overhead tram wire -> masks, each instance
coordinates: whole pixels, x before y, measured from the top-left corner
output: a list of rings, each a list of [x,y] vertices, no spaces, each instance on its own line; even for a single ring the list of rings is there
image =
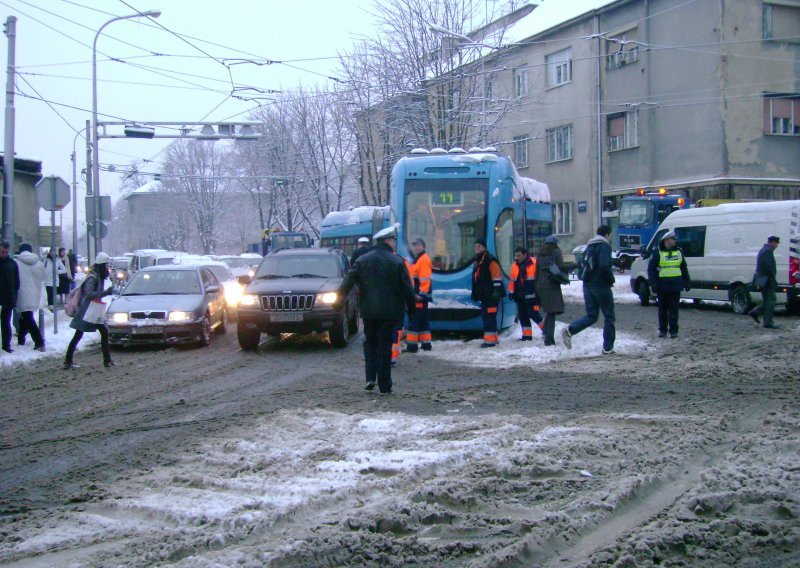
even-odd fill
[[[15,75],[20,78],[37,95],[42,98],[42,99],[55,114],[75,133],[80,135],[81,131],[72,126],[69,122],[50,102],[43,98],[41,94],[25,77],[19,74]],[[80,136],[85,139],[85,134]],[[18,85],[16,89],[19,89]]]
[[[98,79],[98,83],[108,83],[151,87],[188,90],[210,91],[208,87],[172,85],[151,83],[108,79]],[[86,77],[30,72],[17,71],[15,75],[25,75],[35,77],[51,78],[72,80],[91,81],[91,77]]]

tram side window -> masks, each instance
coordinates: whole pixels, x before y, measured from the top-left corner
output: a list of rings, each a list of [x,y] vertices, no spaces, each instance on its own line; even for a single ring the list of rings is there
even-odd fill
[[[515,232],[514,228],[518,223],[514,224],[514,213],[512,209],[505,209],[499,214],[495,227],[495,239],[496,255],[503,271],[507,275],[514,257],[513,250],[515,247]]]
[[[675,233],[677,238],[677,243],[683,252],[685,257],[704,257],[706,226],[696,226],[694,227],[680,227],[675,229]]]

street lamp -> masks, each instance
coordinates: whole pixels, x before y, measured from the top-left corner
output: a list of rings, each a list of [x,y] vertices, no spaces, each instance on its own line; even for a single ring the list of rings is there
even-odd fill
[[[102,249],[102,237],[99,229],[100,213],[100,204],[99,199],[100,193],[99,170],[98,127],[97,92],[97,52],[96,47],[99,36],[104,28],[115,21],[145,17],[158,18],[161,14],[161,10],[150,10],[143,12],[139,12],[130,15],[115,17],[105,22],[98,30],[93,41],[92,56],[92,138],[94,153],[94,158],[92,167],[93,191],[95,211],[95,255]]]

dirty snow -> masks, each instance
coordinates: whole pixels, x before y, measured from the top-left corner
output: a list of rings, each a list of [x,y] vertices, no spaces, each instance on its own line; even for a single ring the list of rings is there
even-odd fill
[[[43,332],[46,349],[44,353],[33,350],[34,344],[29,335],[24,346],[16,346],[16,331],[12,328],[13,337],[11,346],[14,352],[10,354],[0,351],[0,367],[5,366],[21,364],[33,361],[56,357],[63,357],[75,331],[68,326],[72,319],[62,311],[58,311],[57,318],[58,332],[54,334],[53,315],[49,310],[44,310],[43,326],[39,326]],[[99,333],[86,333],[78,346],[79,352],[94,344],[99,342]],[[35,311],[34,316],[38,324],[38,315]]]

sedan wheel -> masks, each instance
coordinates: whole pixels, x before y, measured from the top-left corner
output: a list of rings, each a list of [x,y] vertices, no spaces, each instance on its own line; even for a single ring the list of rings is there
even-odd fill
[[[211,342],[212,331],[211,326],[210,320],[207,313],[203,319],[202,323],[201,336],[199,343],[202,346],[208,346]]]

